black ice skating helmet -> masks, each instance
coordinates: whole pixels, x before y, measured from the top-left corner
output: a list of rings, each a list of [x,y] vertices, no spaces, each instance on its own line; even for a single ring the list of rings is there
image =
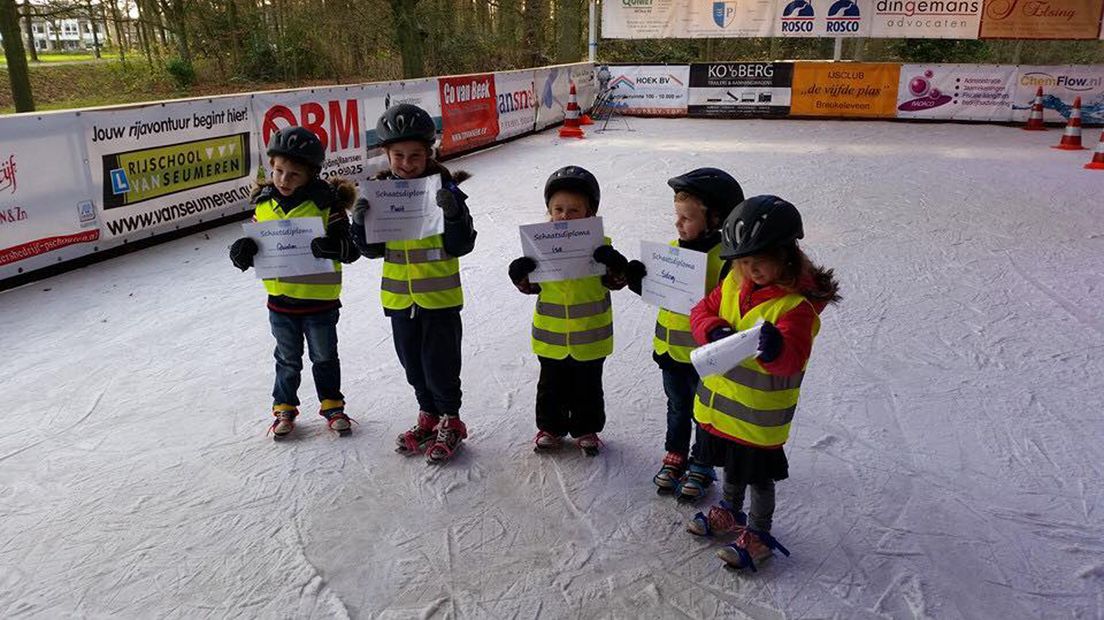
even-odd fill
[[[544,193],[545,202],[547,206],[551,198],[556,192],[565,190],[584,195],[588,198],[592,214],[597,213],[600,200],[600,190],[598,182],[594,175],[582,167],[571,165],[561,168],[553,173],[546,182]]]
[[[273,134],[269,141],[267,148],[268,157],[282,156],[301,161],[318,169],[322,168],[325,160],[325,150],[320,140],[314,133],[307,129],[299,126],[292,126],[280,130]]]
[[[763,252],[779,245],[803,238],[803,227],[800,214],[793,204],[774,195],[762,195],[749,198],[740,203],[726,219],[722,227],[722,245],[721,258],[726,259],[740,258]]]
[[[377,146],[385,146],[393,143],[410,140],[423,142],[432,145],[436,139],[436,127],[434,121],[426,111],[416,105],[405,103],[401,103],[388,108],[378,120],[376,130],[378,141]]]
[[[668,185],[676,192],[686,192],[700,199],[709,212],[716,215],[718,223],[723,222],[737,205],[744,201],[744,194],[741,186],[733,177],[723,170],[712,168],[699,168],[667,180]]]

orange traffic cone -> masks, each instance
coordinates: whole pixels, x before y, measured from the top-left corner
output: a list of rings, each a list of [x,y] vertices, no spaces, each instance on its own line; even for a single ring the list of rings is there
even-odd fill
[[[1079,96],[1075,98],[1067,125],[1058,145],[1051,148],[1066,150],[1086,150],[1082,143],[1081,116],[1081,98]]]
[[[580,126],[580,112],[577,101],[575,83],[570,83],[569,98],[565,111],[565,118],[562,126],[559,132],[559,136],[565,138],[583,138],[586,136]]]
[[[1042,101],[1043,95],[1043,90],[1040,85],[1037,90],[1028,121],[1026,125],[1023,129],[1028,130],[1047,130],[1043,119],[1043,105]]]
[[[1100,140],[1094,152],[1092,160],[1087,164],[1083,166],[1087,169],[1104,170],[1104,131],[1102,131]]]
[[[595,123],[589,115],[589,114],[584,112],[581,117],[580,124],[584,126],[588,125],[592,125]]]

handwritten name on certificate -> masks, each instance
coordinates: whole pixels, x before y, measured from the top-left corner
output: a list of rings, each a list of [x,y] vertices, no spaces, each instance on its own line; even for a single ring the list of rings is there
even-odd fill
[[[691,309],[699,302],[706,293],[706,282],[708,257],[705,253],[648,241],[641,241],[641,260],[644,264],[647,273],[642,282],[642,299],[647,303],[683,314],[689,314]]]
[[[604,244],[603,224],[600,216],[581,219],[519,226],[523,254],[537,261],[537,269],[529,275],[529,282],[559,281],[605,274],[605,266],[593,260],[594,249]]]
[[[259,250],[254,259],[254,270],[258,278],[282,278],[332,272],[334,269],[332,260],[315,258],[310,250],[311,240],[325,235],[323,220],[317,217],[309,217],[246,223],[242,225],[245,234],[256,242]]]
[[[416,179],[392,179],[363,181],[360,185],[362,196],[366,198],[370,206],[365,218],[365,239],[370,243],[398,240],[415,240],[442,233],[444,229],[443,213],[436,203],[436,193],[442,187],[440,174]]]

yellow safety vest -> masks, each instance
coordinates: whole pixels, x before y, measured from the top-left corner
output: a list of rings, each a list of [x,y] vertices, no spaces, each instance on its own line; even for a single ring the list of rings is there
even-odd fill
[[[263,279],[267,293],[274,296],[283,296],[299,299],[326,300],[336,300],[340,296],[342,280],[341,263],[333,260],[334,272],[282,278]],[[295,207],[289,212],[284,212],[275,199],[269,199],[256,204],[254,218],[258,222],[299,218],[320,218],[325,226],[329,218],[329,209],[322,209],[312,200],[306,200]]]
[[[765,371],[753,357],[723,375],[704,376],[699,384],[694,405],[694,416],[697,421],[741,442],[755,446],[772,448],[781,446],[787,441],[791,424],[799,397],[804,370],[789,376],[775,376]],[[793,293],[767,301],[750,310],[746,315],[741,315],[739,300],[741,281],[734,269],[723,281],[720,317],[727,321],[738,331],[749,329],[760,321],[778,322],[779,317],[803,303],[809,303],[803,296]],[[812,336],[815,340],[821,323],[818,317],[813,323]]]
[[[673,360],[684,363],[690,363],[690,352],[698,346],[692,335],[690,317],[661,307],[657,316],[653,341],[654,352],[660,355],[667,353]],[[707,254],[706,295],[715,288],[725,261],[719,257],[722,247],[719,242]],[[677,240],[671,242],[671,246],[677,246]]]
[[[384,308],[392,310],[403,310],[415,304],[424,309],[441,309],[463,306],[459,260],[445,252],[442,234],[437,234],[423,239],[386,242],[381,285],[381,301]]]
[[[540,357],[562,360],[569,356],[578,361],[588,361],[606,357],[613,352],[613,313],[609,291],[601,282],[600,275],[576,279],[540,283],[541,289],[534,314],[531,339],[533,352]],[[608,236],[604,242],[610,243]]]

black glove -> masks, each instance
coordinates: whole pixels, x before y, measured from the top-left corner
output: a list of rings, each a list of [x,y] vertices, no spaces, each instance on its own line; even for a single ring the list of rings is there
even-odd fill
[[[596,248],[593,254],[593,260],[606,266],[610,271],[614,271],[623,274],[628,264],[627,259],[610,245],[603,245]]]
[[[781,333],[775,325],[768,321],[763,323],[760,331],[758,349],[759,353],[758,358],[761,362],[770,363],[777,359],[781,352],[783,342],[783,338]]]
[[[641,261],[633,260],[628,262],[625,271],[625,275],[628,287],[635,293],[640,295],[642,290],[642,280],[647,274],[645,265]]]
[[[734,334],[735,330],[728,326],[723,326],[712,329],[707,335],[709,342],[714,342]]]
[[[361,253],[366,253],[369,244],[366,240],[364,223],[370,206],[367,200],[363,198],[358,198],[355,203],[350,230],[351,235],[356,246]]]
[[[311,241],[311,252],[317,258],[335,260],[342,262],[351,262],[350,258],[357,255],[351,244],[349,239],[342,237],[323,236],[316,238]]]
[[[237,240],[230,246],[229,255],[233,264],[243,272],[253,266],[254,262],[254,256],[258,253],[259,249],[255,241],[248,237],[244,237]]]
[[[528,275],[537,268],[536,262],[531,258],[523,256],[512,261],[508,268],[508,272],[511,280],[521,293],[526,294],[535,294],[539,293],[541,289],[539,284],[530,283]]]
[[[443,188],[437,191],[436,198],[436,203],[443,212],[445,218],[452,220],[459,218],[462,213],[462,209],[456,196],[453,192],[445,188]]]

